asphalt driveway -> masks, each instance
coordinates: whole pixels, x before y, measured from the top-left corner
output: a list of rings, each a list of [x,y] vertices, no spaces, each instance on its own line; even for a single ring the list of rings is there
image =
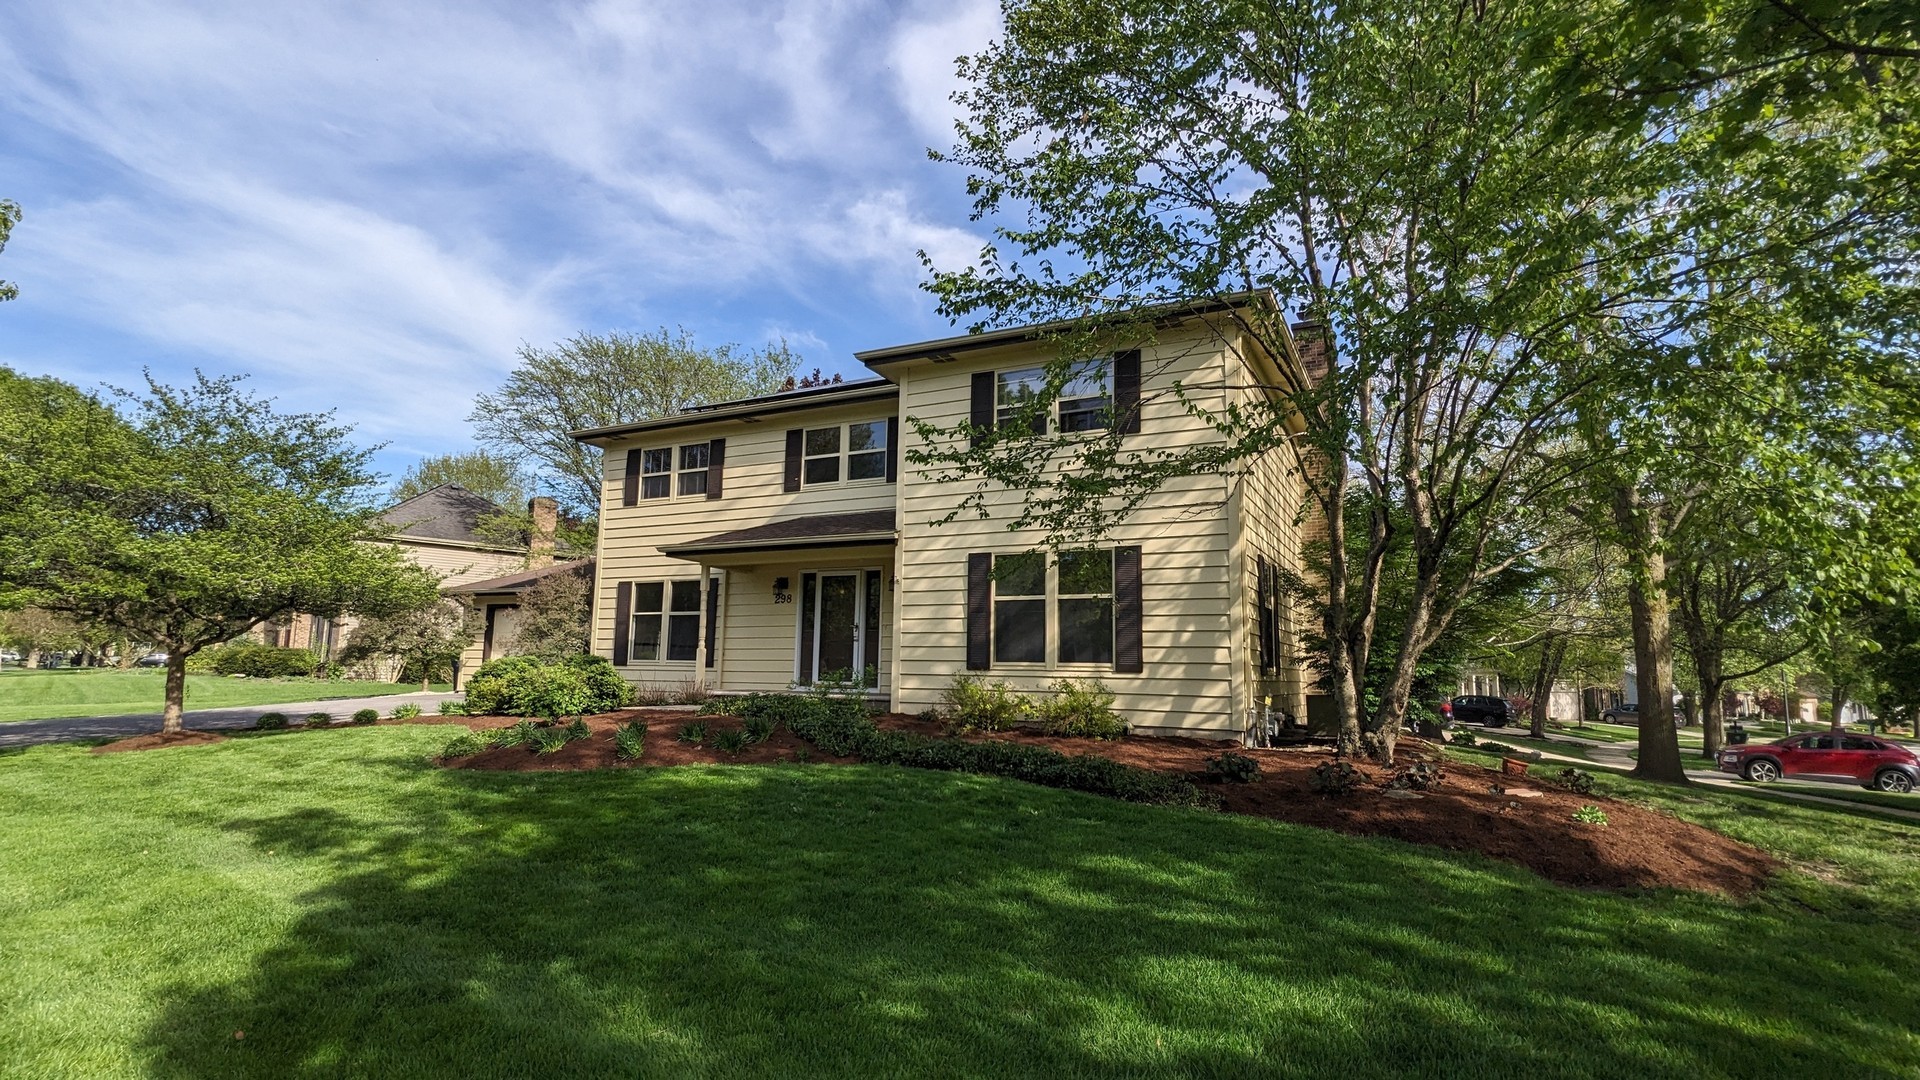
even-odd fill
[[[386,717],[397,706],[408,702],[418,705],[424,713],[437,713],[441,701],[460,700],[465,695],[453,693],[419,692],[371,697],[191,710],[184,714],[184,726],[190,729],[213,730],[251,727],[261,715],[276,711],[296,720],[312,712],[324,712],[343,720],[361,708],[374,708]],[[162,713],[157,712],[20,721],[0,724],[0,749],[52,743],[132,736],[162,730]]]

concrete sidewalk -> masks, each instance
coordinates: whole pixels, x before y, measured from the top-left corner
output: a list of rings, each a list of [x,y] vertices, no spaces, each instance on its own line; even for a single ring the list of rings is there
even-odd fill
[[[397,706],[408,703],[418,705],[423,713],[437,713],[441,702],[462,699],[465,695],[452,693],[418,692],[359,698],[344,698],[313,701],[186,711],[183,723],[188,729],[215,730],[251,727],[261,715],[278,711],[296,722],[309,713],[325,712],[342,721],[361,708],[377,709],[384,718]],[[163,714],[157,712],[0,723],[0,749],[62,742],[123,737],[161,731]]]

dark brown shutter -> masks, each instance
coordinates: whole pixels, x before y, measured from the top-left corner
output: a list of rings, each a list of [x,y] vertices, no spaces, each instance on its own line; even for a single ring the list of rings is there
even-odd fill
[[[786,434],[784,477],[784,491],[792,492],[801,490],[802,451],[804,435],[803,429],[790,429]]]
[[[1116,548],[1114,554],[1115,622],[1114,670],[1118,673],[1139,673],[1143,671],[1141,549],[1137,546]]]
[[[1274,669],[1273,654],[1273,640],[1270,615],[1272,607],[1273,569],[1264,555],[1256,555],[1257,576],[1256,597],[1256,621],[1258,670],[1268,673]]]
[[[1141,353],[1138,349],[1118,353],[1114,360],[1114,401],[1120,433],[1135,434],[1140,431],[1141,366]]]
[[[622,506],[635,506],[639,496],[640,474],[642,462],[642,451],[638,449],[630,449],[626,456],[626,467],[623,483]]]
[[[989,553],[973,553],[968,555],[967,584],[967,645],[966,666],[968,670],[988,670],[991,665],[991,623],[992,611],[991,588],[993,556]]]
[[[722,498],[722,492],[725,450],[725,439],[714,439],[709,442],[709,463],[707,475],[707,485],[706,498],[710,500]]]
[[[971,423],[976,430],[970,445],[977,446],[984,441],[986,433],[995,426],[995,377],[992,371],[973,373],[971,388]]]
[[[625,666],[629,661],[629,639],[632,598],[632,582],[621,582],[616,585],[612,653],[611,662],[616,666]]]
[[[898,478],[899,448],[898,444],[900,430],[898,417],[889,417],[887,423],[887,432],[888,454],[886,470],[886,483],[896,483]]]
[[[717,622],[719,617],[721,582],[718,577],[710,579],[707,601],[706,626],[705,638],[706,658],[705,667],[712,668],[716,666]],[[716,440],[715,446],[719,445],[721,441]]]

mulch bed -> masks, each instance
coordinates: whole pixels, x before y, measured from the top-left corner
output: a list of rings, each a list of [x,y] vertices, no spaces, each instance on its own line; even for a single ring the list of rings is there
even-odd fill
[[[91,753],[97,754],[210,744],[226,741],[224,736],[213,732],[185,729],[174,733],[154,733],[125,738],[93,747]]]
[[[1368,762],[1353,762],[1368,780],[1365,787],[1341,798],[1314,793],[1308,779],[1313,767],[1333,757],[1324,749],[1241,749],[1229,743],[1174,737],[1130,737],[1108,743],[1015,731],[967,737],[1019,741],[1073,754],[1093,753],[1127,764],[1186,776],[1219,794],[1224,810],[1361,835],[1384,837],[1480,854],[1525,867],[1554,882],[1589,888],[1681,888],[1745,896],[1759,888],[1780,863],[1767,853],[1676,817],[1598,795],[1579,795],[1469,764],[1447,762],[1443,784],[1414,798],[1387,796],[1385,785],[1393,770]],[[795,760],[798,752],[815,761],[844,762],[821,754],[783,727],[769,740],[732,755],[674,740],[681,726],[695,719],[685,712],[633,711],[588,719],[594,735],[551,754],[536,754],[524,747],[499,748],[446,763],[454,768],[544,771],[693,764],[762,764]],[[1230,748],[1256,759],[1262,770],[1249,784],[1209,783],[1206,761]],[[611,731],[631,719],[648,725],[645,756],[635,763],[616,758]],[[909,716],[889,715],[878,720],[883,728],[939,735],[941,727]],[[1415,739],[1403,739],[1399,754],[1402,765],[1437,754],[1434,748]],[[1572,813],[1588,805],[1601,807],[1609,818],[1606,827],[1575,822]],[[703,717],[711,732],[740,726],[732,717]],[[474,727],[497,727],[516,722],[513,718],[468,718]]]
[[[1386,794],[1391,768],[1354,760],[1367,783],[1347,796],[1327,797],[1310,789],[1312,768],[1333,758],[1327,749],[1244,749],[1229,743],[1174,737],[1129,737],[1106,743],[1015,731],[965,737],[1023,742],[1073,754],[1096,754],[1122,763],[1187,777],[1218,795],[1224,810],[1360,835],[1377,836],[1483,855],[1527,868],[1552,881],[1585,888],[1677,888],[1745,896],[1760,888],[1781,863],[1765,852],[1670,815],[1598,795],[1577,795],[1542,783],[1459,762],[1444,762],[1445,779],[1437,788],[1408,797]],[[781,726],[770,739],[730,755],[711,746],[713,733],[742,726],[736,718],[637,708],[586,719],[593,736],[544,755],[524,746],[499,748],[443,762],[449,768],[523,772],[544,772],[699,764],[764,764],[799,761],[846,763],[852,760],[825,755]],[[1251,784],[1215,783],[1206,775],[1207,760],[1231,749],[1258,760],[1260,772]],[[143,735],[94,748],[95,753],[219,742],[222,735],[187,730],[174,736]],[[612,731],[633,720],[648,727],[644,758],[629,762],[616,757]],[[519,717],[422,716],[397,723],[462,724],[475,730],[511,726]],[[891,714],[878,719],[883,728],[940,736],[940,726],[911,717]],[[1439,757],[1434,746],[1409,738],[1400,742],[1400,764]],[[681,727],[697,720],[708,725],[708,742],[696,746],[676,740]],[[1605,810],[1607,826],[1575,822],[1572,813],[1589,804]]]

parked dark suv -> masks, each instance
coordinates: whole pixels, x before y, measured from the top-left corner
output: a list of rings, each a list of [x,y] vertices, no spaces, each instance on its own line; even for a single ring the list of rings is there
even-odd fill
[[[1920,782],[1920,758],[1904,746],[1880,738],[1842,733],[1824,732],[1793,736],[1762,745],[1729,746],[1720,752],[1717,762],[1719,771],[1733,773],[1752,781],[1766,782],[1785,777],[1854,781],[1870,789],[1900,793],[1911,792]]]
[[[1517,715],[1512,703],[1503,698],[1486,695],[1463,695],[1451,699],[1452,715],[1456,721],[1479,723],[1491,728],[1500,728],[1515,720]]]

